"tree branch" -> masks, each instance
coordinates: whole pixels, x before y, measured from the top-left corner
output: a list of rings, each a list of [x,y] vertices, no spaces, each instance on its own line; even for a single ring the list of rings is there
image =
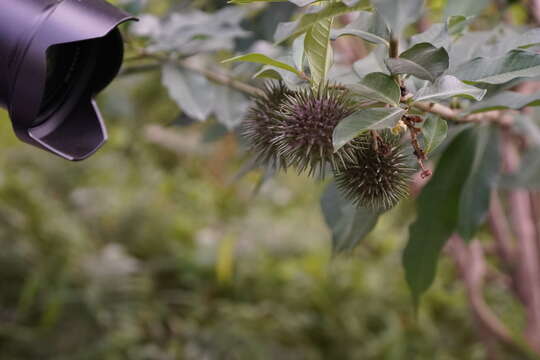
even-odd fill
[[[449,240],[448,249],[455,261],[459,271],[463,279],[473,314],[484,331],[488,336],[481,339],[489,346],[491,337],[513,347],[516,345],[509,331],[494,313],[485,301],[482,290],[487,268],[485,259],[481,245],[478,240],[475,240],[468,246],[459,236],[455,235]]]
[[[500,200],[499,195],[496,191],[492,191],[491,199],[488,217],[488,222],[496,243],[496,249],[503,262],[511,269],[513,269],[515,262],[515,251],[512,242],[512,234]]]
[[[151,58],[157,61],[149,64],[127,67],[122,70],[121,75],[128,75],[148,71],[156,70],[166,63],[173,63],[180,67],[196,72],[204,76],[211,81],[223,85],[228,86],[241,92],[249,96],[260,96],[265,93],[258,88],[236,79],[230,75],[223,72],[219,72],[208,69],[195,62],[194,59],[174,59],[154,54],[143,53],[135,59]],[[505,126],[512,121],[510,117],[504,117],[502,111],[493,111],[477,114],[473,114],[465,116],[461,116],[459,112],[441,104],[424,102],[415,102],[411,105],[420,110],[438,115],[447,120],[463,123],[467,123],[472,122],[476,123],[485,122],[495,122]],[[398,46],[398,41],[391,41],[390,54],[397,56]]]
[[[128,75],[141,72],[156,70],[166,63],[171,63],[188,70],[199,73],[211,81],[237,90],[249,96],[259,96],[265,93],[262,90],[246,83],[235,79],[231,76],[222,72],[218,72],[205,68],[194,61],[194,59],[173,59],[153,54],[144,54],[148,58],[152,58],[158,62],[143,65],[127,67],[122,70],[121,75]]]
[[[517,278],[518,288],[523,299],[527,316],[527,327],[525,333],[527,339],[529,343],[536,351],[540,351],[540,273],[539,250],[536,240],[536,232],[532,216],[532,209],[528,190],[519,189],[510,191],[509,195],[510,215],[518,243],[517,252],[517,256],[518,274]],[[507,136],[505,144],[505,150],[503,153],[505,157],[506,168],[512,172],[517,170],[519,166],[519,155],[515,146]]]

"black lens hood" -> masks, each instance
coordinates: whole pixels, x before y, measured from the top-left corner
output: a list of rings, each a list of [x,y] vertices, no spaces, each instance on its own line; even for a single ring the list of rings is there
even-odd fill
[[[123,42],[116,26],[134,17],[102,0],[0,0],[0,106],[8,110],[16,135],[23,141],[51,152],[69,160],[81,160],[93,154],[107,140],[107,132],[93,97],[111,82],[119,71],[123,57]],[[86,69],[78,69],[82,75],[77,80],[76,86],[70,90],[51,114],[42,114],[42,103],[45,97],[45,87],[47,76],[47,51],[56,45],[88,41],[93,39],[95,52],[85,54],[89,59],[84,62]]]

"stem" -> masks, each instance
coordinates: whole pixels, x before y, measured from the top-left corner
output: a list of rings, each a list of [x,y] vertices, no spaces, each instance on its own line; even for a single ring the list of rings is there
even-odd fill
[[[532,215],[532,210],[529,193],[528,191],[521,189],[511,190],[509,194],[510,216],[517,239],[517,275],[516,280],[519,291],[525,305],[527,325],[525,335],[529,343],[536,351],[540,351],[540,275],[539,248],[536,239],[536,231]],[[507,136],[504,151],[506,166],[509,171],[513,172],[517,170],[519,166],[519,154],[515,146]]]
[[[397,58],[399,54],[399,41],[393,37],[392,37],[389,43],[389,57],[392,58]]]
[[[516,345],[509,331],[504,324],[493,312],[485,300],[483,294],[483,286],[487,270],[486,262],[483,250],[479,241],[475,239],[470,245],[466,245],[464,241],[458,236],[454,235],[450,240],[448,248],[450,253],[454,259],[464,282],[474,316],[482,328],[484,333],[490,336],[483,336],[482,340],[487,343],[487,347],[491,348],[493,344],[489,344],[491,338],[494,338],[504,343],[513,347]]]
[[[172,62],[178,66],[198,73],[204,76],[211,81],[223,85],[233,88],[249,96],[261,96],[264,92],[258,88],[236,79],[226,73],[213,71],[196,64],[188,59],[185,60],[173,59],[152,54],[145,54],[136,57],[137,60],[141,59],[150,58],[157,60],[156,62],[148,64],[130,66],[123,69],[121,75],[125,76],[142,72],[158,70],[163,64]],[[464,116],[460,116],[459,112],[441,104],[422,102],[414,102],[412,106],[423,111],[441,116],[443,118],[448,120],[462,123],[473,122],[477,123],[482,122],[492,122],[507,125],[511,121],[510,117],[502,117],[503,111],[494,111]],[[398,49],[398,44],[397,40],[390,40],[390,54],[397,55]]]
[[[144,53],[136,58],[138,59],[145,58],[151,58],[157,60],[157,62],[138,66],[127,67],[122,70],[122,75],[128,75],[141,72],[156,70],[166,63],[171,63],[188,70],[199,73],[209,80],[222,85],[230,87],[252,97],[260,96],[264,94],[262,90],[246,83],[235,79],[231,76],[227,74],[210,70],[196,63],[190,59],[172,59],[162,56]]]

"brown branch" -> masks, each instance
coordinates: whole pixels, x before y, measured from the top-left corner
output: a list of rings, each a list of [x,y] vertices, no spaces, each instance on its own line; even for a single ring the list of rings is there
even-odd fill
[[[496,250],[504,263],[511,269],[513,269],[515,262],[515,250],[512,243],[512,234],[500,200],[499,195],[496,191],[492,191],[490,206],[488,216],[488,222],[496,243]]]
[[[185,60],[175,61],[174,63],[184,68],[192,71],[197,72],[204,76],[211,81],[233,88],[250,96],[259,96],[265,94],[262,90],[258,88],[235,79],[227,74],[216,72],[205,68],[194,62],[195,61]]]
[[[511,190],[509,194],[510,215],[518,245],[517,250],[517,280],[518,288],[524,303],[527,316],[527,326],[525,332],[525,336],[531,347],[540,352],[540,273],[539,248],[536,239],[536,231],[532,216],[532,208],[528,191],[523,189]],[[507,169],[512,172],[519,168],[519,154],[515,146],[507,136],[505,143],[505,151],[503,152]]]
[[[178,66],[191,71],[201,74],[209,80],[219,84],[233,88],[249,96],[259,96],[265,93],[262,90],[256,87],[235,79],[231,76],[224,73],[211,70],[204,67],[199,64],[193,59],[173,59],[154,54],[150,54],[142,52],[137,58],[139,59],[148,58],[156,60],[154,63],[137,66],[126,67],[122,71],[122,75],[127,75],[139,72],[148,71],[158,69],[162,65],[168,63],[173,63]]]
[[[173,59],[159,55],[140,52],[142,53],[133,59],[153,59],[158,62],[137,66],[126,67],[122,70],[122,74],[126,75],[146,71],[156,70],[162,65],[170,61],[180,67],[199,73],[211,81],[233,88],[249,96],[259,96],[263,94],[263,90],[236,79],[227,73],[211,70],[195,62],[194,59]],[[462,117],[458,111],[450,108],[441,104],[422,102],[413,102],[412,106],[423,111],[436,114],[447,120],[464,123],[471,122],[495,122],[503,125],[507,125],[512,121],[511,117],[506,116],[502,116],[503,112],[499,111],[493,111],[477,114],[473,114]],[[393,58],[398,56],[399,43],[393,39],[390,44],[390,54]]]
[[[481,334],[486,334],[481,338],[488,348],[492,348],[491,338],[494,338],[501,342],[514,347],[516,344],[509,331],[498,317],[493,312],[485,300],[483,294],[483,286],[487,270],[486,262],[481,244],[478,240],[475,240],[468,246],[459,236],[455,235],[449,240],[448,249],[455,261],[462,278],[463,278],[472,311],[482,329]]]
[[[412,106],[423,111],[438,115],[447,120],[463,123],[471,123],[494,122],[504,126],[509,125],[513,119],[507,116],[503,116],[504,112],[500,111],[492,111],[481,113],[461,116],[459,111],[437,103],[419,102],[413,102]]]

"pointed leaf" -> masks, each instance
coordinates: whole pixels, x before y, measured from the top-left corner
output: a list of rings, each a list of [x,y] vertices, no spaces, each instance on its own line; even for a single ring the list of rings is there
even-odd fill
[[[540,147],[537,146],[527,151],[522,159],[520,168],[515,173],[504,176],[501,180],[500,188],[521,188],[538,191],[540,188]]]
[[[358,136],[370,130],[384,129],[393,127],[405,112],[405,110],[397,107],[392,108],[372,108],[359,110],[342,120],[335,128],[333,136],[333,140],[334,150],[336,151],[349,142]]]
[[[501,166],[499,131],[497,127],[493,126],[483,126],[476,129],[478,136],[476,145],[474,162],[469,176],[460,197],[459,219],[457,231],[462,236],[465,241],[470,241],[487,217],[490,203],[491,193],[498,180]]]
[[[489,4],[489,0],[449,0],[444,11],[444,16],[449,17],[455,15],[461,15],[468,16],[477,15]]]
[[[436,80],[433,84],[429,84],[421,89],[415,94],[414,99],[416,101],[428,101],[432,102],[437,101],[446,100],[456,96],[465,97],[478,101],[479,101],[483,98],[487,91],[464,83],[454,76],[446,75]]]
[[[331,64],[333,52],[330,43],[330,32],[333,21],[333,16],[322,20],[313,25],[306,34],[304,45],[305,53],[309,63],[312,81],[312,85],[316,88],[318,88],[320,84],[325,82],[327,78],[327,74]]]
[[[392,58],[386,59],[386,64],[393,75],[394,74],[410,74],[415,76],[418,78],[433,82],[447,70],[449,65],[449,59],[448,54],[444,48],[437,48],[428,43],[419,43],[401,54],[399,58]]]
[[[299,71],[292,66],[288,64],[271,58],[265,55],[256,53],[251,53],[249,54],[241,55],[231,58],[222,61],[222,63],[237,62],[249,62],[256,63],[264,65],[269,65],[283,69],[299,75]]]
[[[455,230],[458,222],[459,202],[461,191],[468,177],[473,160],[476,138],[471,128],[460,133],[445,151],[430,182],[425,186],[417,200],[417,220],[409,227],[409,239],[403,254],[403,262],[407,282],[412,294],[414,305],[418,306],[421,295],[431,286],[435,277],[439,255],[444,245]]]
[[[397,107],[399,105],[401,97],[401,92],[400,88],[394,79],[390,76],[386,74],[378,72],[372,73],[365,76],[359,84],[352,84],[347,86],[353,93],[372,100],[389,104]]]
[[[423,12],[422,11],[424,0],[372,0],[373,5],[380,14],[392,31],[394,37],[399,38],[405,27],[419,19]]]
[[[193,72],[186,71],[172,64],[165,64],[162,70],[162,83],[168,90],[170,96],[188,116],[200,121],[206,120],[212,111],[214,98],[214,86],[203,76]]]
[[[332,2],[318,12],[304,14],[300,19],[292,22],[283,23],[279,24],[274,37],[274,41],[278,44],[280,44],[287,40],[296,38],[302,34],[308,32],[311,27],[320,21],[357,10],[365,9],[369,7],[369,0],[361,0],[356,5],[349,7],[345,4],[341,2]]]
[[[495,110],[510,109],[519,110],[528,106],[540,106],[540,92],[538,92],[528,95],[510,91],[504,91],[469,107],[466,111],[466,113],[477,113]]]
[[[334,29],[331,33],[331,39],[334,40],[341,36],[348,35],[357,36],[369,42],[376,44],[384,44],[385,46],[389,46],[389,39],[390,37],[389,30],[385,22],[380,18],[379,14],[375,12],[373,13],[364,11],[360,11],[358,17],[355,21],[341,29]]]
[[[362,239],[373,230],[378,220],[380,214],[364,208],[358,208],[344,198],[337,188],[334,182],[328,185],[323,194],[321,200],[321,206],[324,218],[326,223],[332,232],[332,243],[334,253],[349,251],[355,248]]]
[[[433,151],[446,139],[448,131],[448,126],[447,122],[438,116],[431,113],[426,119],[422,128],[424,151],[428,155]]]
[[[500,84],[505,83],[514,79],[524,77],[534,77],[540,75],[540,54],[536,54],[528,51],[520,50],[513,50],[505,55],[494,58],[488,58],[482,57],[476,58],[457,67],[454,75],[460,79],[472,83],[479,83]]]
[[[303,72],[304,70],[304,61],[305,55],[304,46],[305,38],[306,34],[300,36],[293,41],[292,50],[292,56],[294,64],[296,68],[299,72]]]
[[[389,75],[388,69],[384,63],[384,58],[387,56],[388,50],[384,45],[378,45],[370,54],[363,58],[357,61],[353,64],[353,70],[359,77],[363,77],[373,72],[381,72]]]
[[[233,4],[237,4],[242,5],[259,2],[286,2],[290,0],[229,0],[228,3]]]
[[[215,88],[215,93],[214,112],[215,116],[220,123],[224,125],[227,129],[231,130],[238,126],[243,120],[250,106],[250,102],[244,95],[237,91],[235,91],[226,86],[216,85]]]

